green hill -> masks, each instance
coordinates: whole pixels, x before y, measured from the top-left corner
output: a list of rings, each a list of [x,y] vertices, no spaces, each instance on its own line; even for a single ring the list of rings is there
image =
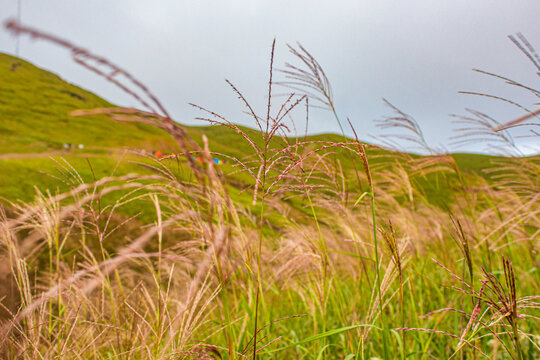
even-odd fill
[[[62,149],[63,143],[84,144],[92,149],[111,148],[129,146],[166,146],[172,144],[170,137],[165,132],[148,125],[134,123],[126,124],[116,122],[105,116],[94,116],[75,118],[68,116],[70,111],[78,109],[89,109],[99,107],[111,107],[110,103],[91,93],[67,82],[55,75],[18,58],[0,53],[0,135],[0,153],[20,153],[43,152]]]
[[[68,115],[73,110],[115,106],[98,96],[65,81],[58,76],[37,67],[28,62],[6,54],[0,54],[0,171],[3,175],[0,179],[0,196],[6,199],[29,201],[35,194],[35,185],[42,190],[65,189],[65,185],[58,177],[65,179],[66,168],[73,166],[85,181],[110,175],[113,168],[119,174],[148,171],[128,161],[118,161],[133,156],[124,154],[124,148],[134,148],[167,152],[177,150],[178,146],[168,133],[147,124],[117,122],[104,115],[73,117]],[[200,143],[202,134],[208,135],[211,151],[241,158],[253,152],[248,143],[240,140],[238,136],[232,129],[216,126],[202,127],[186,127],[190,135]],[[491,157],[483,155],[457,154],[453,156],[462,171],[481,174],[481,170],[489,166]],[[387,166],[390,158],[395,158],[391,152],[370,146],[368,155],[372,164]],[[342,137],[334,134],[309,135],[308,140],[342,141]],[[341,156],[338,150],[337,155],[346,173],[360,164],[353,164],[349,156]],[[432,188],[433,182],[419,179],[419,184]],[[248,181],[245,176],[235,175],[236,180]],[[440,190],[432,189],[433,195],[440,195]],[[76,146],[65,150],[66,144],[72,144]],[[60,156],[65,159],[70,165],[58,160]],[[77,148],[79,144],[84,145],[82,149]],[[412,154],[412,158],[423,158]],[[287,139],[291,144],[295,139]]]
[[[0,260],[0,339],[0,358],[163,359],[272,359],[449,358],[479,358],[478,352],[496,358],[533,359],[537,350],[534,334],[539,334],[538,317],[540,207],[538,197],[540,167],[534,158],[504,158],[465,154],[423,156],[367,146],[367,158],[358,143],[334,134],[322,134],[300,139],[273,137],[260,160],[240,132],[247,132],[260,149],[267,135],[244,127],[232,129],[223,126],[183,127],[200,146],[205,134],[214,157],[230,160],[214,167],[201,158],[188,166],[185,156],[162,158],[134,150],[178,152],[178,146],[169,134],[154,127],[131,122],[116,122],[105,116],[70,117],[72,110],[114,106],[106,101],[20,59],[0,54]],[[308,140],[296,149],[293,143]],[[190,149],[200,150],[190,141]]]

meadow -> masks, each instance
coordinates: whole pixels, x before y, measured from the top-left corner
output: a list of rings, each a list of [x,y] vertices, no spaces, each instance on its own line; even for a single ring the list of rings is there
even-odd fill
[[[285,359],[540,359],[540,175],[540,156],[497,156],[441,153],[429,147],[415,119],[388,103],[393,115],[379,122],[399,139],[424,150],[421,155],[370,145],[344,135],[345,127],[357,132],[335,106],[330,82],[319,63],[302,46],[288,47],[296,65],[274,65],[275,42],[269,52],[268,106],[259,112],[252,108],[241,91],[228,82],[239,103],[239,112],[246,111],[253,119],[253,128],[239,126],[210,108],[196,105],[208,127],[188,127],[175,122],[150,90],[122,68],[67,41],[11,21],[5,27],[14,34],[54,43],[69,50],[75,62],[112,82],[139,101],[141,110],[121,108],[16,58],[0,55],[1,92],[0,107],[1,154],[0,265],[2,308],[0,330],[0,355],[7,359]],[[499,124],[485,114],[473,113],[463,121],[462,141],[495,140],[511,146],[513,124]],[[304,128],[309,106],[325,107],[339,134],[303,135],[293,130]],[[85,143],[85,150],[62,151],[64,142]],[[157,157],[128,149],[161,149],[167,154]],[[533,49],[524,43],[521,48],[537,67]],[[524,91],[540,97],[540,91],[518,83]],[[290,91],[288,96],[275,98],[284,88]],[[217,165],[213,159],[227,160]]]

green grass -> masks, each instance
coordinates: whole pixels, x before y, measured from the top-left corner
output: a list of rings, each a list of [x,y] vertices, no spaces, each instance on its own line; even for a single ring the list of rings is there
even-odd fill
[[[0,327],[0,353],[7,358],[164,359],[254,359],[252,339],[257,336],[258,359],[338,359],[409,358],[413,359],[480,358],[480,350],[496,359],[537,359],[538,309],[534,303],[540,282],[538,263],[538,163],[531,159],[522,160],[532,171],[520,173],[521,163],[500,157],[518,174],[512,182],[497,182],[485,173],[494,157],[464,154],[435,157],[396,153],[370,146],[366,152],[371,171],[363,170],[362,155],[334,148],[323,166],[312,157],[290,174],[294,180],[325,188],[287,190],[279,193],[259,191],[254,205],[253,180],[246,174],[235,174],[231,163],[218,167],[225,175],[220,179],[204,164],[198,180],[182,158],[162,161],[121,152],[124,146],[176,152],[177,146],[168,134],[147,126],[115,122],[103,116],[70,118],[70,110],[112,105],[48,73],[7,55],[0,57],[1,93],[0,122],[5,139],[0,154],[43,153],[39,156],[0,158],[0,196],[17,203],[0,218],[1,273],[12,286],[13,302],[2,304],[17,315],[2,314],[15,328]],[[197,143],[205,133],[212,151],[243,159],[254,151],[233,130],[223,127],[185,127]],[[86,190],[76,190],[78,185],[130,173],[155,176],[135,182],[118,180]],[[62,142],[85,143],[85,149],[59,153],[51,159],[45,154],[60,149]],[[288,158],[265,178],[264,186],[295,160]],[[307,140],[342,141],[340,134],[311,135]],[[73,191],[68,198],[51,201],[45,191],[57,194]],[[519,298],[518,309],[496,308]],[[115,208],[116,217],[107,210],[126,196],[128,201]],[[254,141],[262,145],[262,134],[253,133]],[[466,327],[472,313],[478,316],[470,327]],[[313,169],[317,177],[306,180],[306,174]],[[36,199],[34,186],[46,195]],[[280,148],[278,139],[273,139],[270,147]],[[306,152],[317,145],[310,144],[299,150]],[[12,63],[22,63],[12,72]],[[374,184],[368,187],[368,172]]]
[[[156,147],[163,148],[176,147],[168,134],[151,126],[140,124],[122,124],[114,121],[105,116],[92,116],[79,118],[69,117],[69,112],[78,109],[88,109],[114,106],[101,98],[63,80],[58,76],[37,67],[23,60],[4,54],[0,54],[0,153],[18,153],[41,152],[62,149],[63,143],[83,144],[87,147],[112,148],[119,148],[131,146],[152,149]]]
[[[105,116],[70,117],[69,113],[74,110],[114,106],[101,98],[25,61],[6,54],[0,54],[0,172],[10,175],[2,178],[2,189],[0,195],[11,200],[29,201],[33,196],[32,188],[48,189],[63,188],[60,183],[42,174],[53,168],[53,162],[44,157],[35,160],[27,159],[2,159],[1,154],[42,153],[61,151],[64,143],[84,144],[85,150],[70,150],[83,156],[87,153],[92,160],[94,171],[100,174],[106,174],[117,160],[117,151],[126,148],[136,148],[150,150],[159,150],[166,153],[178,151],[178,146],[166,132],[148,125],[135,123],[119,123]],[[201,136],[206,134],[212,151],[241,159],[252,152],[250,145],[239,138],[234,130],[220,126],[205,126],[201,127],[186,127],[189,133],[197,142],[202,143]],[[493,157],[473,154],[453,154],[462,172],[484,176],[482,170],[489,166]],[[392,153],[373,147],[367,150],[373,166],[389,164],[386,156]],[[335,159],[340,161],[346,173],[352,175],[354,165],[344,151],[337,151]],[[335,134],[308,135],[306,141],[343,141],[342,136]],[[67,151],[63,156],[75,165],[76,170],[88,175],[86,161],[69,155]],[[238,174],[230,179],[232,183],[247,184],[250,180],[246,175]],[[134,166],[126,164],[117,169],[117,174],[123,174],[127,171],[138,171]],[[261,145],[263,138],[255,134],[256,144]],[[433,194],[440,194],[436,187],[426,186],[428,190],[433,188]],[[36,163],[44,163],[44,168],[36,167]],[[244,127],[239,127],[246,132],[254,131]],[[425,185],[432,182],[420,179]],[[292,144],[295,140],[289,137],[288,142]],[[108,155],[111,150],[115,152],[115,156]]]

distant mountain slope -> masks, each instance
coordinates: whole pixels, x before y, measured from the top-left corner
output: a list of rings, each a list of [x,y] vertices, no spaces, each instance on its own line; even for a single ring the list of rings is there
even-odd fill
[[[96,147],[113,148],[127,146],[136,146],[149,148],[173,146],[174,143],[168,134],[151,126],[132,123],[118,123],[105,116],[95,116],[76,118],[68,116],[69,112],[76,109],[89,109],[97,107],[114,106],[92,93],[64,81],[60,77],[15,57],[0,53],[0,153],[24,153],[43,152],[61,149],[64,143],[82,144],[89,148]]]
[[[15,57],[0,53],[0,175],[0,197],[29,201],[34,195],[34,186],[43,189],[65,188],[60,181],[46,175],[58,170],[58,165],[48,155],[61,155],[76,167],[85,181],[90,181],[95,177],[108,175],[112,169],[117,169],[118,174],[140,170],[135,164],[125,162],[117,167],[120,150],[129,147],[166,152],[175,151],[179,147],[166,132],[151,126],[137,123],[119,123],[105,116],[70,117],[69,113],[73,110],[115,106],[88,91],[64,81],[60,77]],[[231,129],[217,126],[203,127],[185,127],[192,137],[200,143],[202,134],[207,134],[212,151],[235,157],[245,157],[253,153],[250,145]],[[455,154],[454,158],[462,171],[482,174],[481,170],[490,166],[491,156],[466,154]],[[389,151],[374,147],[369,147],[370,164],[387,166]],[[309,135],[306,140],[344,141],[341,136],[333,134]],[[354,165],[349,156],[340,156],[338,150],[337,155],[346,173],[362,163]],[[65,151],[62,146],[67,143],[84,145],[84,149],[72,149]],[[237,176],[235,181],[250,181],[246,176]],[[431,182],[420,179],[423,187],[432,186]],[[439,190],[434,188],[430,193],[439,194]],[[289,143],[295,142],[293,138],[288,138]],[[261,141],[260,134],[253,135]]]

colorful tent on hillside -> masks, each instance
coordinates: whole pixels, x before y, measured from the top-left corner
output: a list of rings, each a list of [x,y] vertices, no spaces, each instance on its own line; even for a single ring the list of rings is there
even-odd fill
[[[212,161],[216,164],[225,164],[226,162],[225,160],[221,160],[217,158],[213,158]],[[197,162],[202,163],[206,163],[206,159],[200,156],[198,157],[193,157]]]

